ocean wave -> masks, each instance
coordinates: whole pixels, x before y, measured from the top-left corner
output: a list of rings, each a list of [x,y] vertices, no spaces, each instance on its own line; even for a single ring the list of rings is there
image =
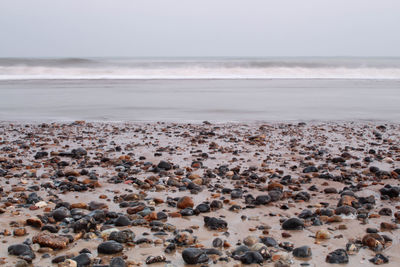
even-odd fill
[[[247,60],[243,59],[229,60],[216,59],[212,60],[154,59],[90,59],[76,58],[54,59],[4,59],[0,60],[0,80],[47,79],[400,79],[400,59],[295,59],[271,59]]]

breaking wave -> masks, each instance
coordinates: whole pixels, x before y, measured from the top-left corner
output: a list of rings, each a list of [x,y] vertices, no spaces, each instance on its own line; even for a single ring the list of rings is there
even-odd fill
[[[117,59],[98,59],[73,58],[51,59],[43,58],[39,59],[25,58],[0,58],[0,80],[47,79],[400,79],[400,58],[282,58],[260,59]]]

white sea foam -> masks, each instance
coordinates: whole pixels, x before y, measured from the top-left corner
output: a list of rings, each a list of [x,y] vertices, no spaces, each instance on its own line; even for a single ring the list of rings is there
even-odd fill
[[[101,59],[0,59],[0,80],[47,79],[400,79],[400,59],[277,59],[267,59],[251,60],[247,59],[235,60],[179,60],[173,59],[169,60]]]

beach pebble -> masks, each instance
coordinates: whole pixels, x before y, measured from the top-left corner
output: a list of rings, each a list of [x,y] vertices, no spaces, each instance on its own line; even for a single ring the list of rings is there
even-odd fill
[[[187,248],[183,250],[182,255],[183,260],[188,264],[195,264],[204,263],[209,261],[209,259],[205,252],[201,249],[195,248]]]
[[[29,246],[25,244],[16,244],[8,247],[8,253],[11,255],[19,256],[22,259],[30,263],[33,259],[37,258],[36,257],[30,246]]]
[[[65,218],[69,217],[70,216],[70,212],[67,208],[63,207],[59,207],[61,208],[55,209],[52,213],[52,217],[57,221],[61,221]]]
[[[164,262],[166,261],[166,257],[162,255],[160,256],[148,256],[145,261],[145,263],[149,265],[150,264]]]
[[[308,246],[303,246],[295,248],[294,247],[293,253],[292,251],[294,257],[301,258],[308,258],[312,256],[311,248]]]
[[[119,243],[122,243],[133,242],[135,238],[135,234],[129,229],[125,229],[127,230],[119,231],[113,231],[109,234],[108,238],[109,240],[113,240]]]
[[[71,259],[68,259],[63,262],[59,263],[58,262],[58,267],[77,267],[78,265],[79,264],[75,261]]]
[[[343,249],[338,249],[334,251],[329,253],[326,258],[326,262],[328,263],[335,264],[342,264],[347,263],[349,262],[349,258],[346,251]]]
[[[385,256],[383,254],[377,253],[379,254],[376,254],[373,258],[369,259],[369,261],[376,265],[379,265],[384,264],[389,262],[389,259]]]
[[[243,243],[247,246],[250,247],[255,244],[259,242],[260,241],[258,237],[254,236],[248,236],[243,239]]]
[[[121,215],[115,220],[115,223],[114,221],[115,226],[127,226],[131,224],[131,221],[127,216]]]
[[[123,249],[123,245],[113,240],[111,241],[107,241],[100,244],[97,249],[99,253],[108,254],[113,254],[121,252]]]
[[[205,216],[204,218],[204,222],[206,227],[212,230],[216,230],[223,229],[227,228],[228,225],[227,222],[221,219],[217,219],[219,218]]]
[[[15,267],[27,267],[31,265],[25,260],[18,260],[15,265]]]
[[[258,264],[262,263],[264,260],[263,256],[258,252],[256,251],[247,251],[241,256],[240,257],[240,261],[244,264],[254,264],[252,263]]]
[[[70,240],[66,237],[50,233],[50,232],[45,231],[35,235],[32,239],[32,243],[37,243],[44,247],[47,247],[55,249],[62,249],[66,248]]]
[[[185,197],[181,197],[178,201],[177,204],[177,208],[181,209],[192,208],[194,207],[194,203],[192,199],[193,198],[191,198],[187,196],[183,196]]]
[[[302,230],[304,227],[304,222],[297,218],[291,218],[286,220],[285,220],[282,225],[282,229],[287,230]]]
[[[172,169],[172,164],[169,163],[165,161],[160,161],[158,165],[156,166],[159,168],[167,171]]]
[[[91,254],[89,253],[81,253],[77,256],[72,258],[73,259],[71,260],[76,262],[78,266],[87,266],[91,264]]]
[[[113,258],[110,262],[110,266],[108,267],[127,267],[127,265],[124,259],[120,257],[117,257]]]
[[[26,228],[17,228],[13,230],[13,232],[14,236],[23,236],[27,234]]]
[[[328,239],[330,238],[330,234],[328,230],[324,229],[321,229],[317,231],[316,234],[316,238],[319,239]]]

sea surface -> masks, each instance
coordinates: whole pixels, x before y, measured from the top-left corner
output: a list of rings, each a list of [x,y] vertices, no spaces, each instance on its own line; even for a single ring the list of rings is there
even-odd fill
[[[91,58],[42,58],[38,59],[26,58],[0,58],[0,121],[71,121],[76,120],[99,121],[158,121],[199,122],[206,120],[217,122],[236,121],[240,122],[267,121],[377,121],[400,122],[400,58],[271,58],[233,59],[219,58],[197,59],[149,59]]]

